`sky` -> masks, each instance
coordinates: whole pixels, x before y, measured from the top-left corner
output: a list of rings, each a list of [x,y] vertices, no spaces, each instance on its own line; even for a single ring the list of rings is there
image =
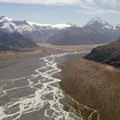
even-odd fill
[[[0,16],[6,16],[16,20],[26,20],[31,21],[36,23],[47,24],[51,24],[66,23],[66,22],[79,25],[83,25],[89,21],[91,19],[95,17],[99,17],[107,21],[115,23],[120,23],[120,0],[0,0]]]

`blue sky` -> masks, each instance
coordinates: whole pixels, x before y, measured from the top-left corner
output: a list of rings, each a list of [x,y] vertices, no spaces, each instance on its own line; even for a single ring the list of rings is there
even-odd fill
[[[82,25],[89,21],[92,18],[97,17],[95,16],[100,17],[105,20],[115,23],[120,23],[120,1],[118,0],[0,0],[0,16],[6,16],[16,20],[26,20],[39,23],[43,23],[52,24],[69,22],[75,24]]]

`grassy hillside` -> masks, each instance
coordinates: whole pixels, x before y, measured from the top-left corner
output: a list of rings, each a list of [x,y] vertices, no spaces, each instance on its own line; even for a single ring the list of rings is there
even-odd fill
[[[61,80],[62,78],[61,85],[61,86],[65,91],[67,93],[80,103],[86,105],[91,108],[98,110],[100,114],[100,120],[120,120],[120,92],[119,94],[120,88],[120,70],[116,69],[115,68],[110,66],[97,63],[86,60],[84,60],[79,57],[72,57],[70,58],[69,58],[60,66],[62,70],[61,75]]]

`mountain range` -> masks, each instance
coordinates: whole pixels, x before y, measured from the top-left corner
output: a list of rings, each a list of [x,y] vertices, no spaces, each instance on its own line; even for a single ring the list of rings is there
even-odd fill
[[[25,38],[28,39],[33,42],[33,46],[38,43],[48,43],[56,45],[68,45],[93,44],[109,43],[109,42],[113,41],[119,37],[120,37],[120,25],[114,25],[107,22],[98,17],[94,18],[88,22],[88,23],[81,27],[80,26],[67,23],[65,24],[54,24],[56,25],[43,24],[33,23],[25,20],[21,21],[14,20],[4,16],[1,16],[0,19],[0,32],[2,33],[15,35],[16,33],[22,36],[25,41],[24,37]],[[0,36],[0,40],[2,39]]]
[[[74,45],[79,44],[96,44],[107,43],[112,41],[116,39],[120,36],[120,25],[113,25],[97,17],[95,18],[94,18],[87,23],[87,24],[82,27],[74,26],[72,26],[63,30],[61,30],[54,35],[50,38],[48,40],[49,43],[60,45],[71,45],[76,44]]]
[[[0,18],[0,28],[2,31],[9,32],[18,32],[25,37],[32,39],[33,41],[38,43],[42,42],[46,42],[47,39],[56,33],[60,30],[68,27],[72,27],[71,26],[70,24],[58,24],[54,25],[44,24],[38,24],[26,21],[25,20],[21,21],[17,21],[13,20],[10,18],[3,16],[1,17]]]

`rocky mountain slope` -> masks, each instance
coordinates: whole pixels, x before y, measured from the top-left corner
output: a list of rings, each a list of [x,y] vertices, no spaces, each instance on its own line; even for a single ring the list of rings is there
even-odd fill
[[[37,46],[33,41],[29,39],[24,37],[19,33],[18,32],[8,33],[1,31],[0,32],[0,51],[14,51],[25,50],[37,47]]]
[[[110,65],[112,65],[116,67],[120,67],[120,37],[117,41],[109,43],[109,44],[101,46],[99,46],[95,48],[91,51],[92,52],[88,54],[85,58],[99,62],[106,63]]]

